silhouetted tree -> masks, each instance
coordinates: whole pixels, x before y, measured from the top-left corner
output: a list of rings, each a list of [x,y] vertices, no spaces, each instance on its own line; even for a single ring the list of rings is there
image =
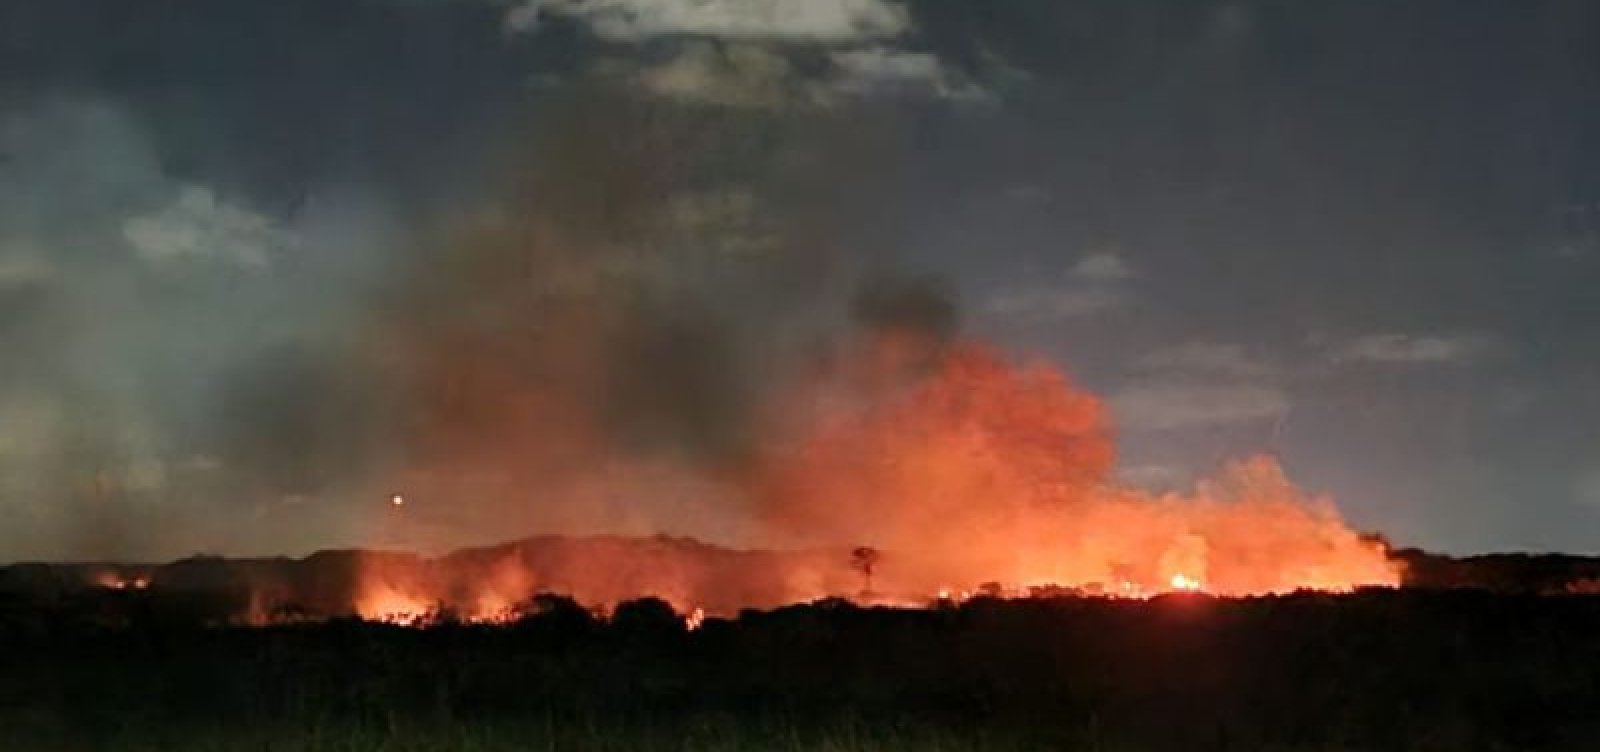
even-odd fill
[[[560,638],[574,638],[589,634],[598,626],[595,616],[576,600],[568,596],[542,592],[526,602],[514,607],[513,611],[518,615],[516,623],[519,627],[528,628]]]
[[[619,603],[613,613],[611,619],[612,628],[623,635],[631,637],[653,638],[682,633],[687,629],[685,623],[670,604],[659,598],[647,597]]]
[[[872,592],[872,579],[877,565],[881,558],[880,551],[871,547],[864,546],[853,549],[851,567],[863,575],[864,588],[862,594],[869,596]]]

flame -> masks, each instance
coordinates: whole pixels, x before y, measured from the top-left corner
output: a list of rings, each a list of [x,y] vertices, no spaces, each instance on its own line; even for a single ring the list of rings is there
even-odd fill
[[[1197,580],[1182,574],[1174,574],[1169,581],[1172,589],[1176,591],[1200,591],[1204,589],[1203,585]]]
[[[126,577],[114,572],[100,572],[93,579],[95,586],[106,589],[123,590],[143,590],[149,587],[151,581],[145,576],[138,576]]]
[[[367,553],[358,558],[353,605],[355,613],[366,620],[413,624],[444,616],[473,623],[502,623],[514,620],[518,607],[536,592],[534,575],[514,557],[506,557],[490,562],[471,561],[465,562],[430,561],[414,556],[377,553]]]
[[[831,403],[836,407],[805,418],[798,439],[769,454],[764,488],[772,524],[789,534],[835,542],[866,539],[888,553],[875,578],[898,589],[929,593],[956,583],[969,587],[985,582],[1091,589],[1134,598],[1169,590],[1199,590],[1228,595],[1262,594],[1300,589],[1348,590],[1361,585],[1395,585],[1399,577],[1381,548],[1367,542],[1345,524],[1331,504],[1292,485],[1274,458],[1256,457],[1233,463],[1189,494],[1157,496],[1111,482],[1114,454],[1109,415],[1101,402],[1048,365],[1012,366],[988,347],[957,343],[935,358],[927,375],[898,391]]]
[[[784,564],[780,586],[712,594],[722,611],[733,598],[768,604],[848,596],[887,606],[924,606],[935,592],[940,601],[963,600],[976,593],[1001,597],[1064,594],[1125,598],[1199,592],[1230,596],[1399,584],[1385,550],[1348,527],[1330,501],[1297,488],[1271,456],[1233,462],[1188,493],[1157,495],[1113,482],[1112,416],[1099,399],[1047,364],[1014,365],[985,346],[959,343],[932,348],[890,338],[886,353],[868,356],[842,379],[804,386],[761,424],[768,436],[734,486],[762,511],[761,524],[788,547],[815,545],[848,552],[830,564]],[[706,618],[707,588],[732,587],[739,573],[705,570],[687,561],[653,558],[662,554],[611,546],[598,555],[606,567],[558,565],[550,580],[542,583],[519,557],[431,562],[374,558],[357,577],[356,611],[368,619],[415,623],[442,609],[467,621],[504,621],[537,590],[552,586],[595,607],[645,595],[665,598],[697,629]],[[860,551],[872,551],[871,570],[861,567]]]
[[[356,612],[363,619],[370,621],[379,621],[405,624],[414,623],[424,618],[434,610],[429,601],[385,586],[376,586],[368,589],[361,593],[356,604]]]

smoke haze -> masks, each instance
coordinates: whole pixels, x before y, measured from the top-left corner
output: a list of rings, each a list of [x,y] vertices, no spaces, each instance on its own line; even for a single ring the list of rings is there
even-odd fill
[[[1595,538],[1590,432],[1599,417],[1591,332],[1596,226],[1593,7],[1557,1],[1394,14],[1363,7],[1205,1],[1155,12],[1114,3],[965,4],[921,0],[508,2],[504,0],[223,0],[151,12],[112,0],[0,4],[0,560],[304,553],[331,546],[377,545],[430,552],[539,532],[679,533],[737,546],[839,543],[929,550],[1026,534],[1092,550],[1091,527],[1175,530],[1115,569],[1196,568],[1188,533],[1249,559],[1205,501],[1223,496],[1293,500],[1293,509],[1325,508],[1255,454],[1279,455],[1295,480],[1333,493],[1352,525],[1309,511],[1277,526],[1338,552],[1351,525],[1438,550],[1588,547]],[[972,565],[1039,571],[984,545]]]

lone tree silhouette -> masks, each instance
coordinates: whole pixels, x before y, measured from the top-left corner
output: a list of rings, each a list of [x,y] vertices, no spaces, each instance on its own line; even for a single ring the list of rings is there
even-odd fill
[[[862,595],[866,596],[872,594],[872,578],[877,564],[881,558],[880,551],[871,547],[863,546],[855,548],[852,552],[851,567],[863,575],[864,585]]]

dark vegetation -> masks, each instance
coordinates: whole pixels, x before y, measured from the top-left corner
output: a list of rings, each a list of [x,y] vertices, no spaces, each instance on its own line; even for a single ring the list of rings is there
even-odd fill
[[[1016,601],[988,597],[915,609],[861,608],[840,599],[709,619],[697,630],[659,599],[630,600],[603,617],[562,596],[543,595],[521,604],[516,621],[499,626],[458,623],[446,610],[421,629],[327,617],[350,595],[357,551],[251,562],[196,558],[157,567],[26,564],[0,568],[0,750],[735,750],[1001,749],[1122,750],[1594,750],[1600,745],[1600,565],[1582,557],[1505,555],[1454,559],[1403,549],[1393,555],[1408,568],[1405,589],[1228,600],[1183,595],[1136,602],[1057,595]],[[626,550],[644,575],[666,572],[731,601],[758,596],[785,555],[720,550],[686,541],[530,541],[455,555],[501,561],[508,550],[551,571],[585,571]],[[864,549],[836,557],[843,587],[863,587],[881,564],[879,551]],[[310,606],[279,602],[265,627],[229,626],[244,609],[259,608],[263,584]],[[605,588],[637,587],[628,573]],[[91,577],[109,575],[121,585],[97,587]]]
[[[681,537],[541,536],[484,547],[463,549],[432,559],[405,553],[362,550],[321,551],[303,558],[230,559],[200,555],[165,564],[69,563],[24,563],[0,567],[0,592],[21,593],[41,608],[59,610],[63,618],[84,618],[78,600],[98,594],[81,592],[99,582],[140,583],[171,597],[182,597],[197,606],[205,599],[214,622],[235,619],[249,611],[298,613],[320,618],[348,615],[364,575],[399,585],[404,589],[433,594],[442,600],[461,599],[508,567],[535,577],[531,590],[571,594],[584,603],[612,603],[650,593],[703,608],[709,613],[732,614],[745,607],[772,608],[796,600],[786,583],[793,571],[814,572],[827,593],[856,593],[863,582],[847,550],[762,551],[729,549]]]
[[[0,567],[0,593],[27,600],[30,609],[68,620],[128,620],[123,607],[143,607],[149,599],[122,597],[94,585],[110,581],[151,587],[167,601],[185,601],[189,619],[202,613],[213,623],[232,621],[252,610],[257,616],[330,618],[349,614],[363,572],[381,571],[388,580],[447,597],[474,593],[477,585],[508,565],[535,577],[534,590],[571,594],[584,603],[612,603],[646,594],[658,594],[679,603],[691,603],[713,614],[731,615],[743,608],[776,608],[796,599],[786,584],[794,571],[805,571],[828,593],[855,594],[864,590],[912,601],[928,594],[898,582],[894,554],[869,547],[791,551],[733,550],[689,539],[658,536],[650,538],[541,536],[491,546],[459,550],[433,560],[405,553],[352,550],[323,551],[304,558],[230,559],[198,556],[164,564],[76,563],[21,563]],[[1401,567],[1405,586],[1424,589],[1480,589],[1503,594],[1555,594],[1600,593],[1600,558],[1563,555],[1501,554],[1456,558],[1400,548],[1389,555]],[[1044,594],[1070,594],[1066,588]]]
[[[1391,553],[1391,559],[1403,564],[1404,582],[1409,586],[1434,589],[1465,588],[1517,594],[1600,593],[1600,558],[1559,554],[1494,554],[1463,557],[1452,557],[1432,554],[1416,549],[1402,549]]]
[[[863,609],[838,600],[709,620],[693,631],[664,602],[648,599],[621,604],[606,620],[559,596],[541,596],[511,625],[438,624],[416,629],[346,620],[255,628],[206,628],[150,591],[101,594],[149,606],[122,627],[95,626],[88,620],[44,623],[13,594],[0,607],[0,747],[7,750],[238,749],[280,750],[679,749],[1450,750],[1593,750],[1600,733],[1600,597],[1495,594],[1482,591],[1371,590],[1345,596],[1310,594],[1235,600],[1173,595],[1145,602],[1079,598],[1004,600],[983,598],[921,610]]]

